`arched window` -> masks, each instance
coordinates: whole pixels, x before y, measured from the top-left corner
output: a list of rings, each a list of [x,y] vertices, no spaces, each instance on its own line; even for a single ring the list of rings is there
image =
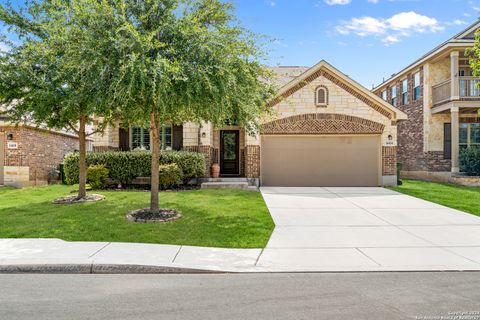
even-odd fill
[[[316,106],[327,106],[328,104],[328,89],[324,86],[318,86],[315,92],[315,102]]]

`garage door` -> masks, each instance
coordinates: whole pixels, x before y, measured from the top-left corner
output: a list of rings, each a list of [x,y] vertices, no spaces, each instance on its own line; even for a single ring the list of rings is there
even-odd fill
[[[381,170],[381,157],[380,136],[262,136],[262,156],[261,169],[262,185],[269,186],[379,186]]]

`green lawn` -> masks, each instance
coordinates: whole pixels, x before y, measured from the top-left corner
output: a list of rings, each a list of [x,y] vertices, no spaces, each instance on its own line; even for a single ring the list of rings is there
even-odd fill
[[[402,193],[426,200],[466,212],[479,216],[480,216],[480,187],[467,187],[449,184],[445,184],[419,181],[409,180],[403,180],[403,185],[391,189]]]
[[[175,244],[232,248],[264,248],[274,227],[273,222],[260,193],[248,191],[232,190],[201,190],[160,193],[160,207],[174,208],[182,212],[183,218],[177,221],[160,224],[143,224],[126,221],[125,214],[134,209],[149,207],[149,192],[121,192],[113,191],[97,192],[106,196],[106,200],[100,202],[69,205],[55,205],[51,203],[53,199],[68,195],[72,187],[57,185],[22,189],[0,188],[0,238],[58,238],[70,241],[106,241]]]

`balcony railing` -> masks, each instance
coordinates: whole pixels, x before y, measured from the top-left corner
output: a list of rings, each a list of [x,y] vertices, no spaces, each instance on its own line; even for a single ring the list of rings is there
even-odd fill
[[[461,100],[480,100],[480,89],[478,86],[480,83],[480,79],[473,77],[459,77],[459,95]],[[432,101],[434,106],[436,106],[452,100],[451,87],[451,80],[447,80],[432,87]]]
[[[443,82],[432,87],[432,91],[433,97],[432,96],[433,104],[434,106],[450,100],[451,96],[451,82],[452,81],[448,80]]]
[[[459,82],[459,89],[460,97],[463,99],[472,99],[479,98],[480,96],[480,90],[478,87],[479,82],[480,84],[480,79],[472,77],[460,77]]]

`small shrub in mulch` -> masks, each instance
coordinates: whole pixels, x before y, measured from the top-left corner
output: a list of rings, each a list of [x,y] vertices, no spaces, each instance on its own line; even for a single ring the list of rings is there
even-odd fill
[[[52,203],[57,204],[74,204],[79,203],[92,202],[101,201],[105,199],[106,198],[102,195],[94,194],[89,194],[84,198],[80,198],[79,200],[78,196],[69,196],[57,199],[53,201],[52,202]]]
[[[179,219],[183,216],[179,211],[172,209],[160,209],[159,212],[152,212],[148,207],[143,209],[139,209],[128,213],[126,217],[129,221],[143,223],[158,223],[163,222],[174,221]]]

